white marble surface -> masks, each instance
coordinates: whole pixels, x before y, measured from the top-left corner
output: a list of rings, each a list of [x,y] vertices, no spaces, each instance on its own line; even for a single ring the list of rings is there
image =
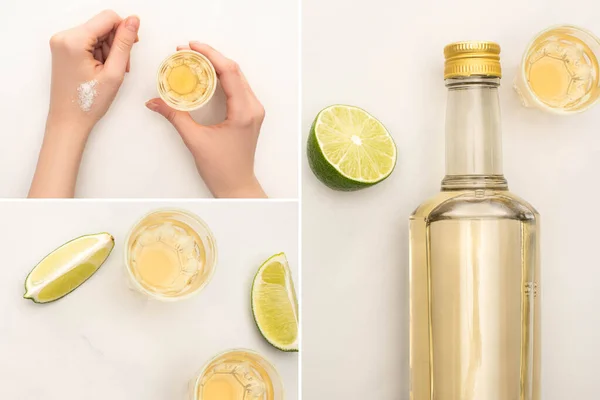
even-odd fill
[[[82,23],[103,9],[113,9],[121,15],[138,14],[141,20],[140,41],[133,50],[131,70],[109,112],[94,130],[86,148],[80,172],[76,193],[77,197],[144,197],[149,198],[211,197],[197,173],[191,156],[173,127],[159,115],[147,110],[144,105],[147,100],[158,96],[156,89],[156,72],[161,61],[175,50],[176,46],[192,40],[204,41],[239,63],[258,97],[265,106],[267,116],[262,129],[256,156],[256,173],[270,197],[293,198],[298,197],[299,68],[299,0],[183,0],[158,2],[145,0],[39,0],[17,1],[0,1],[0,39],[3,55],[0,67],[0,197],[25,197],[34,171],[43,134],[48,105],[50,81],[50,53],[48,41],[52,34]],[[210,104],[193,115],[201,122],[218,122],[224,118],[225,102],[223,91],[219,88]]]
[[[379,186],[354,193],[332,192],[317,181],[305,161],[303,167],[303,397],[310,400],[347,399],[408,400],[408,217],[418,204],[439,190],[444,171],[444,127],[446,90],[442,78],[444,44],[459,40],[495,40],[501,44],[504,73],[501,90],[504,140],[504,171],[512,190],[534,204],[542,214],[543,400],[597,399],[600,385],[595,373],[600,369],[598,333],[600,329],[600,284],[597,252],[600,155],[600,105],[580,116],[558,117],[522,108],[511,86],[523,49],[535,33],[558,22],[581,25],[600,35],[600,3],[596,0],[508,0],[500,2],[484,2],[472,0],[404,2],[385,0],[355,3],[339,0],[303,0],[303,132],[306,138],[311,122],[320,109],[336,102],[361,106],[375,115],[389,128],[397,144],[399,157],[395,173]]]
[[[251,283],[257,269],[265,259],[276,252],[286,251],[295,279],[298,273],[298,204],[291,202],[172,203],[58,202],[1,202],[0,206],[3,264],[0,273],[0,399],[7,400],[134,400],[186,400],[187,385],[205,362],[218,352],[235,347],[254,349],[270,359],[282,376],[288,400],[296,400],[298,387],[298,354],[279,352],[264,341],[255,326],[249,304]],[[123,267],[123,242],[129,229],[138,218],[155,207],[183,207],[197,214],[207,222],[216,237],[220,259],[213,279],[196,297],[177,303],[164,303],[148,300],[142,295],[128,289]],[[54,303],[38,305],[22,298],[24,279],[36,262],[62,243],[79,235],[107,230],[116,237],[116,246],[108,260],[92,278],[66,297]]]

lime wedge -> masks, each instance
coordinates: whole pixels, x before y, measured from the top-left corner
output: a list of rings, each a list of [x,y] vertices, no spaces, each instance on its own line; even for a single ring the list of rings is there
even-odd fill
[[[360,108],[346,105],[333,105],[322,110],[315,119],[310,132],[307,145],[307,152],[309,164],[313,172],[319,180],[332,189],[346,191],[351,191],[369,187],[386,179],[392,172],[395,166],[397,157],[395,143],[386,128],[374,117]]]
[[[290,270],[284,252],[272,256],[261,265],[253,281],[251,299],[253,315],[257,326],[263,337],[273,346],[284,351],[298,351],[298,306]]]
[[[44,258],[28,275],[25,282],[25,293],[24,298],[32,300],[37,303],[47,303],[60,299],[78,287],[96,272],[108,257],[114,246],[114,239],[108,232],[80,237],[68,242],[55,250]]]

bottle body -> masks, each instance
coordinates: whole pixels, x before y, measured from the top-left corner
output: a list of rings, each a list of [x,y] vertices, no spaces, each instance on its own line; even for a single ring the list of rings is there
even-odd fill
[[[474,188],[459,190],[446,190],[421,205],[410,218],[410,400],[540,400],[540,313],[539,290],[540,263],[539,256],[539,216],[533,207],[505,189]]]

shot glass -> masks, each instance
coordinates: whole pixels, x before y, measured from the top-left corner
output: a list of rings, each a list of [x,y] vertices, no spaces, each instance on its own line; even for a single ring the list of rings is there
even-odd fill
[[[125,242],[124,260],[130,287],[154,299],[168,302],[186,299],[200,292],[210,281],[215,271],[217,262],[217,252],[216,241],[207,224],[195,214],[180,209],[159,209],[149,213],[136,222],[129,232]]]
[[[199,373],[190,383],[190,400],[284,400],[284,389],[282,379],[272,364],[259,354],[251,350],[245,349],[232,349],[219,354],[206,363]]]
[[[166,58],[161,64],[157,73],[157,89],[160,96],[169,106],[175,109],[183,111],[191,111],[199,108],[208,103],[213,96],[215,92],[217,84],[217,76],[213,65],[205,56],[195,51],[189,50],[180,50]]]
[[[590,32],[584,29],[569,25],[552,26],[541,32],[533,38],[526,48],[520,67],[515,78],[514,87],[521,98],[523,105],[559,115],[566,115],[585,111],[598,102],[600,98],[600,83],[599,78],[600,70],[598,60],[600,56],[600,39]]]

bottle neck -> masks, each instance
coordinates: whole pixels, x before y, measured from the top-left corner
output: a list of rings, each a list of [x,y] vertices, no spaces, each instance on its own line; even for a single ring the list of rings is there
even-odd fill
[[[442,190],[453,190],[481,188],[507,189],[507,184],[502,172],[502,152],[501,131],[499,97],[498,92],[499,78],[479,76],[447,79],[448,95],[446,119],[446,175],[442,183]]]

